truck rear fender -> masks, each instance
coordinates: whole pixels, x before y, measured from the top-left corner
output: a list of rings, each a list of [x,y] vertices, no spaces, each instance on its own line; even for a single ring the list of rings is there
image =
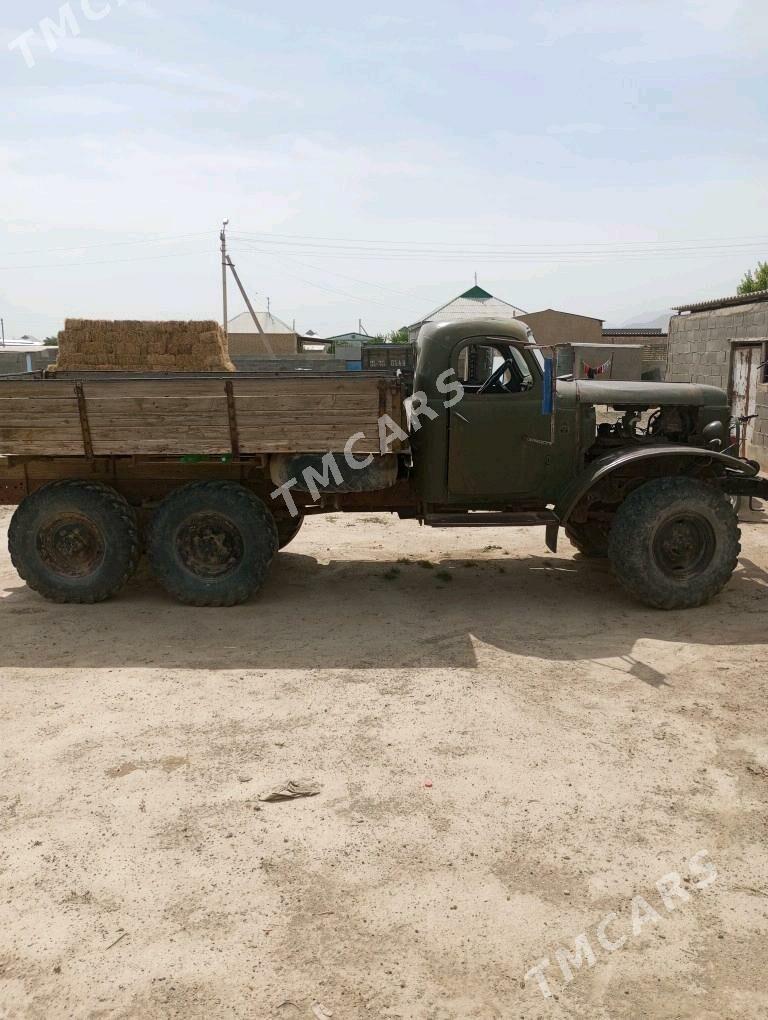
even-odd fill
[[[646,447],[628,450],[619,450],[595,461],[584,471],[571,481],[556,503],[554,511],[559,523],[547,526],[546,543],[551,552],[557,551],[559,529],[566,524],[581,500],[599,483],[618,470],[639,462],[683,457],[692,462],[699,462],[704,459],[713,461],[746,478],[755,477],[759,472],[759,464],[721,452],[679,444],[672,444],[662,447]]]

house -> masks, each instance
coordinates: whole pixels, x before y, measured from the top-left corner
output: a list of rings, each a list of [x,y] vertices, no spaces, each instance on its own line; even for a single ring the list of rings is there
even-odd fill
[[[494,296],[476,283],[473,287],[439,307],[417,322],[407,327],[410,341],[415,342],[422,326],[428,322],[457,322],[486,317],[509,319],[518,318],[524,314],[520,308]]]
[[[639,327],[605,328],[602,332],[605,342],[616,345],[643,345],[642,362],[642,378],[649,381],[661,381],[665,379],[668,354],[668,333],[661,328]]]
[[[299,354],[299,341],[295,330],[284,321],[268,310],[255,312],[261,330],[256,325],[249,311],[244,312],[229,321],[227,327],[230,357],[236,362],[240,358],[277,358]]]
[[[544,348],[551,348],[559,344],[586,344],[601,347],[605,345],[642,346],[641,363],[642,378],[650,380],[663,380],[666,366],[666,335],[661,329],[639,328],[605,328],[603,319],[549,308],[538,312],[523,315],[519,318],[530,327],[538,345]]]
[[[19,340],[0,347],[0,376],[5,375],[18,374],[42,370],[50,366],[58,359],[58,346],[45,346],[39,343],[35,343],[28,345],[22,344]]]
[[[538,345],[542,347],[552,347],[561,343],[583,343],[598,344],[602,343],[603,320],[574,313],[549,308],[538,312],[521,314],[518,318],[529,326]]]
[[[270,311],[257,311],[256,316],[262,331],[266,334],[295,334],[295,330],[285,322]],[[256,327],[249,311],[246,311],[228,321],[228,333],[249,334],[259,331]]]
[[[768,290],[678,306],[669,326],[667,379],[673,382],[691,382],[713,385],[727,390],[734,416],[756,416],[743,427],[744,451],[747,456],[759,461],[764,470],[768,470]]]
[[[348,333],[341,334],[326,338],[326,343],[358,343],[362,344],[371,342],[371,337],[367,334],[352,331]]]

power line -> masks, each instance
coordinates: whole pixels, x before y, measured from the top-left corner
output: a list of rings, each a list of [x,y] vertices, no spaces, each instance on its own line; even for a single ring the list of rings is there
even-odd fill
[[[177,253],[164,255],[149,255],[136,258],[111,260],[83,261],[77,262],[49,264],[0,266],[0,271],[39,269],[71,269],[94,266],[142,262],[153,260],[196,257],[202,254],[209,255],[212,251],[206,248],[204,251],[198,252]]]
[[[407,251],[456,253],[463,255],[481,251],[490,254],[518,253],[528,255],[532,253],[557,253],[578,254],[600,252],[608,254],[627,251],[653,252],[668,251],[756,247],[768,244],[768,235],[752,235],[739,237],[682,239],[667,241],[638,240],[618,241],[614,240],[524,244],[513,245],[472,241],[472,247],[463,247],[453,242],[419,240],[407,241],[357,238],[327,237],[270,233],[253,233],[241,232],[236,235],[240,240],[253,240],[259,243],[291,245],[295,247],[324,248],[350,250],[383,250],[395,252]],[[679,246],[696,246],[687,249]]]
[[[345,297],[358,302],[378,305],[380,307],[388,308],[392,305],[372,298],[364,298],[339,289],[320,284],[314,281],[308,280],[291,273],[284,273],[289,277],[305,284],[330,293]],[[270,252],[246,251],[240,249],[239,254],[251,255],[252,254],[267,256],[272,259],[276,258],[280,261],[285,261],[281,256],[277,256]]]
[[[104,247],[141,245],[146,244],[166,243],[170,241],[187,239],[208,236],[208,232],[195,232],[183,234],[159,236],[148,238],[125,241],[102,242],[88,245],[73,245],[69,246],[27,250],[3,253],[4,257],[34,254],[45,254],[57,252],[88,250]]]
[[[496,265],[559,264],[598,264],[608,262],[633,262],[732,257],[738,255],[751,255],[760,249],[717,250],[695,249],[677,251],[639,252],[543,253],[488,253],[476,252],[436,253],[427,251],[419,252],[379,252],[367,250],[351,251],[330,251],[294,250],[287,252],[252,247],[251,251],[277,258],[281,257],[306,256],[345,261],[402,263],[407,262],[421,262],[465,265],[469,261],[482,264]]]
[[[371,281],[362,279],[344,274],[337,271],[317,266],[301,261],[292,254],[284,253],[280,253],[280,255],[271,256],[277,258],[290,259],[292,263],[303,266],[315,271],[329,274],[361,285],[373,287],[412,300],[421,300],[421,296],[411,292],[405,292],[389,286]],[[254,252],[258,252],[258,249],[253,248],[249,249]],[[251,244],[251,242],[241,241],[241,243],[247,244]],[[261,254],[269,254],[262,251]]]

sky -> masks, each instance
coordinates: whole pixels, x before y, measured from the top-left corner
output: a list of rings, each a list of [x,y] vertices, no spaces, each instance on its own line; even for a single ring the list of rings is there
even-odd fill
[[[768,5],[762,0],[511,2],[409,0],[273,4],[220,0],[52,0],[0,1],[0,310],[8,336],[55,334],[66,318],[217,318],[222,316],[218,231],[227,217],[231,255],[255,304],[325,336],[363,327],[373,334],[416,321],[475,282],[529,312],[552,306],[621,323],[674,305],[733,293],[742,273],[768,254]],[[232,294],[231,315],[245,306]]]

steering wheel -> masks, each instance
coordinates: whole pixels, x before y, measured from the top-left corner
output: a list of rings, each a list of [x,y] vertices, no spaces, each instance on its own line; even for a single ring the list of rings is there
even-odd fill
[[[510,393],[514,392],[502,380],[504,375],[508,370],[513,372],[515,365],[511,359],[506,359],[490,376],[480,388],[478,391],[478,396],[488,392],[494,387],[499,385],[503,391]]]

